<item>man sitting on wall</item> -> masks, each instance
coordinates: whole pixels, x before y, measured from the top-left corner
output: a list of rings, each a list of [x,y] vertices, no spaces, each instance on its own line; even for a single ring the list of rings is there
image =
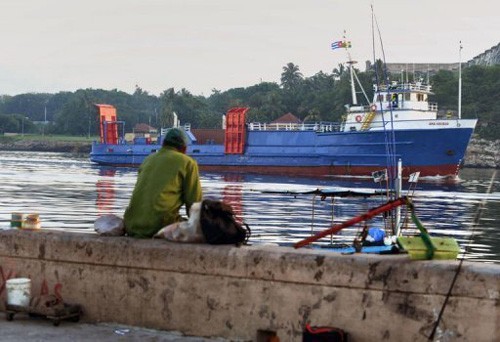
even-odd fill
[[[159,151],[148,156],[140,166],[137,181],[129,205],[124,213],[125,229],[129,236],[144,238],[151,237],[163,227],[182,220],[179,211],[184,203],[188,212],[193,203],[201,201],[202,197],[202,192],[199,177],[198,166],[195,160],[185,154],[187,145],[187,137],[181,129],[173,128],[167,132],[162,147]]]

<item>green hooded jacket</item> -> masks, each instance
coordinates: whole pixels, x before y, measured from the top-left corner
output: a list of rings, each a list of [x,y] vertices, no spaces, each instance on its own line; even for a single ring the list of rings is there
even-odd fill
[[[184,203],[188,213],[192,203],[202,201],[202,192],[199,177],[198,166],[195,160],[172,147],[163,147],[157,152],[148,156],[140,166],[137,181],[129,205],[124,213],[125,228],[128,235],[142,238],[151,237],[163,227],[170,224],[181,220],[179,210]]]

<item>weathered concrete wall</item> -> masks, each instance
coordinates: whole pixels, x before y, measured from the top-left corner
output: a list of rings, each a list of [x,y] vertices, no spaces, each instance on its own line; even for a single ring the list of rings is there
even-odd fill
[[[301,341],[301,332],[304,324],[337,326],[348,331],[353,341],[425,341],[431,330],[456,271],[458,262],[412,262],[405,255],[396,256],[340,255],[323,251],[266,246],[240,247],[179,244],[158,240],[141,240],[122,237],[115,238],[84,234],[8,230],[0,232],[0,295],[5,299],[3,284],[6,278],[17,276],[29,276],[33,283],[33,295],[38,295],[45,281],[51,290],[60,283],[63,300],[84,305],[85,320],[96,322],[113,322],[167,330],[177,330],[190,335],[223,337],[230,339],[255,340],[258,330],[274,330],[283,341]],[[464,262],[443,317],[440,331],[454,341],[487,341],[500,340],[500,266]]]

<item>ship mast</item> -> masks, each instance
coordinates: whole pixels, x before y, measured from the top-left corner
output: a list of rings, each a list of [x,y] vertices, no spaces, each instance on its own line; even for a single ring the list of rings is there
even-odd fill
[[[349,55],[349,59],[347,62],[348,66],[349,64],[350,74],[351,89],[352,95],[352,103],[353,105],[357,105],[357,99],[355,86],[354,79],[354,69],[353,64],[357,63],[357,62],[352,60]]]
[[[352,94],[352,103],[353,105],[357,105],[357,99],[355,86],[354,81],[354,67],[353,65],[358,62],[352,60],[351,55],[348,49],[349,46],[348,46],[346,38],[346,32],[344,29],[343,40],[345,44],[344,47],[348,57],[348,59],[347,63],[349,67],[350,73],[351,92]]]
[[[459,77],[458,96],[458,118],[461,119],[461,106],[462,88],[462,84],[461,65],[461,56],[462,44],[460,40],[459,53]]]
[[[350,48],[350,42],[347,41],[346,36],[346,32],[344,29],[343,41],[344,45],[342,46],[344,47],[348,57],[347,64],[349,68],[350,74],[350,78],[352,98],[352,105],[356,105],[358,104],[356,92],[355,78],[368,104],[370,102],[364,89],[354,69],[354,65],[358,62],[353,60],[349,51],[348,48]]]

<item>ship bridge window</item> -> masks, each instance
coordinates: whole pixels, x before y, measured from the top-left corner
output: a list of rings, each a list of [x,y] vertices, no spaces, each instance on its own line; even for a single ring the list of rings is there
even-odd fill
[[[422,102],[420,101],[424,101],[424,94],[417,94],[417,101]]]
[[[377,97],[376,102],[379,102],[384,101],[384,96],[381,94],[380,93]]]
[[[404,100],[406,101],[410,101],[411,95],[410,93],[405,93],[404,96]]]

